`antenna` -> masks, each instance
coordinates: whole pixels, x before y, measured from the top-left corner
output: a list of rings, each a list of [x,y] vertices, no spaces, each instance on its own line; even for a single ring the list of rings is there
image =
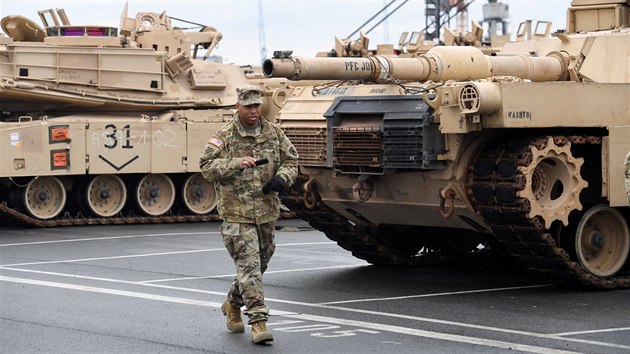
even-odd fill
[[[389,43],[389,31],[388,22],[386,19],[383,23],[383,43]],[[385,18],[389,17],[388,16],[388,14],[386,10],[385,12]],[[383,4],[386,5],[387,0],[383,0]]]
[[[267,59],[266,48],[264,29],[264,20],[262,4],[262,0],[259,0],[259,8],[258,6],[259,14],[259,35],[260,57],[260,62],[262,63]]]

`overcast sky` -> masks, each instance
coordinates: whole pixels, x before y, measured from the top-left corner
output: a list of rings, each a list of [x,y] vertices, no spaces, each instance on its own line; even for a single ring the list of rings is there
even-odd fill
[[[294,56],[313,56],[320,51],[328,51],[333,48],[335,35],[344,39],[392,0],[262,0],[265,41],[268,57],[272,56],[274,50],[294,50]],[[129,16],[134,17],[137,12],[166,12],[171,16],[215,27],[224,36],[214,54],[222,56],[225,61],[242,65],[259,64],[261,55],[259,40],[259,0],[151,1],[129,0]],[[38,10],[53,8],[64,8],[72,25],[99,24],[118,27],[125,1],[108,1],[0,0],[0,16],[19,15],[30,18],[43,27],[37,14]],[[508,28],[510,33],[516,32],[518,24],[527,19],[553,21],[553,31],[566,26],[566,9],[570,6],[571,0],[498,0],[509,6],[510,15]],[[384,22],[386,26],[381,25],[368,34],[371,49],[382,43],[395,43],[403,31],[419,31],[425,27],[425,0],[410,0]],[[476,0],[470,5],[468,13],[469,20],[483,20],[482,7],[488,0]],[[379,17],[364,27],[366,31],[381,18]],[[404,0],[398,0],[387,9],[392,10]],[[173,20],[174,25],[182,27],[187,25]]]

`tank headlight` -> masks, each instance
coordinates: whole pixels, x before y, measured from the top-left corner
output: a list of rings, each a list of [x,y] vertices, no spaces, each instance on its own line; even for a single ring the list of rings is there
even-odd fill
[[[459,106],[463,114],[488,114],[496,112],[501,107],[501,94],[497,85],[493,83],[483,82],[467,83],[461,90],[459,96]]]

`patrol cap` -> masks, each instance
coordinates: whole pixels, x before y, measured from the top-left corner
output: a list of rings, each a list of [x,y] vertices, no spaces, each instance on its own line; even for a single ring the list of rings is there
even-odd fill
[[[244,106],[255,104],[262,104],[261,91],[260,86],[250,85],[245,85],[237,88],[238,100],[239,103]]]

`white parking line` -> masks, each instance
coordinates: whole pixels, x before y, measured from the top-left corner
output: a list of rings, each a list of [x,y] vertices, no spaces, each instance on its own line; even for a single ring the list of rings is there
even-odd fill
[[[315,321],[334,324],[339,324],[381,331],[385,331],[433,339],[450,341],[503,349],[545,354],[569,354],[574,352],[561,350],[545,347],[519,344],[502,341],[478,338],[473,337],[428,331],[396,326],[337,318],[279,311],[274,311],[274,315],[301,320]],[[0,281],[59,288],[65,289],[121,296],[190,305],[207,307],[220,308],[222,303],[197,300],[192,299],[158,295],[88,286],[75,285],[55,282],[0,276]]]
[[[0,247],[8,247],[30,245],[46,244],[61,243],[76,242],[95,241],[99,241],[117,239],[134,238],[147,237],[180,236],[197,235],[201,235],[220,234],[220,232],[189,232],[185,233],[170,233],[152,234],[128,235],[114,236],[102,237],[84,238],[76,239],[56,240],[29,242],[17,243],[1,244]]]
[[[223,248],[209,249],[192,250],[184,251],[178,251],[155,253],[145,254],[125,255],[119,256],[99,257],[76,259],[72,259],[52,261],[43,261],[0,265],[0,267],[13,267],[17,266],[38,265],[48,264],[67,263],[71,263],[89,261],[101,260],[122,259],[127,258],[146,257],[159,256],[181,254],[199,253],[204,252],[223,251],[226,249],[222,247]]]
[[[0,267],[9,267],[33,265],[64,263],[69,263],[89,261],[104,260],[119,259],[139,257],[146,257],[170,255],[183,254],[196,253],[220,251],[225,251],[224,247],[219,248],[182,251],[177,251],[145,254],[125,255],[119,256],[99,257],[76,259],[72,259],[52,261],[45,261],[31,262],[8,264],[2,264]],[[310,242],[306,243],[295,243],[277,244],[276,247],[310,245],[325,244],[329,244],[334,242]]]
[[[351,268],[364,267],[364,264],[355,264],[353,265],[343,265],[323,267],[304,268],[298,269],[294,269],[271,271],[267,271],[264,273],[265,275],[272,274],[285,273],[306,271],[319,270],[331,269],[346,268]],[[171,278],[151,280],[142,281],[138,282],[146,284],[165,282],[187,280],[204,279],[227,278],[233,278],[237,274],[233,273],[231,274],[210,276],[196,277],[189,277]]]
[[[524,286],[514,287],[510,287],[487,289],[483,289],[464,291],[458,291],[442,293],[425,294],[404,296],[390,297],[350,300],[327,302],[320,303],[320,305],[325,305],[342,304],[362,302],[385,301],[396,300],[431,297],[444,296],[467,294],[476,293],[483,293],[499,291],[514,290],[533,288],[546,287],[555,286],[552,284],[542,284],[538,285]]]
[[[336,310],[346,312],[359,313],[416,321],[483,330],[487,331],[496,332],[507,333],[529,337],[581,343],[584,344],[630,350],[630,346],[575,338],[569,338],[552,334],[545,334],[480,325],[421,317],[358,309],[316,304],[281,299],[269,298],[265,297],[265,301],[271,303],[281,303],[307,307]],[[139,282],[78,275],[34,270],[4,267],[0,267],[0,269],[31,273],[42,274],[80,279],[94,280],[125,284],[136,285],[188,292],[225,296],[225,292],[220,292],[156,284],[150,284]],[[274,315],[279,311],[273,310]]]
[[[29,279],[0,276],[0,281],[43,286],[74,290],[98,293],[105,294],[116,295],[154,300],[209,307],[220,308],[223,303],[216,302],[212,302],[183,298],[159,295],[112,289],[63,283],[45,281]]]
[[[625,331],[630,331],[630,327],[624,327],[622,328],[613,328],[594,330],[577,331],[573,332],[570,332],[558,333],[552,335],[559,336],[567,336],[583,334],[602,333],[610,332]]]
[[[336,246],[336,242],[332,241],[319,241],[317,242],[313,242],[293,243],[276,243],[276,247],[281,246],[293,246],[312,245],[316,245],[335,244]]]
[[[225,296],[227,292],[221,292],[188,288],[164,285],[156,284],[146,284],[141,282],[99,277],[87,276],[54,272],[46,271],[41,271],[29,269],[12,268],[10,267],[0,266],[0,270],[9,270],[13,271],[47,275],[70,278],[77,279],[93,280],[98,281],[122,284],[135,285],[173,290],[214,295]],[[270,301],[266,297],[265,301]]]
[[[100,241],[107,240],[132,238],[155,237],[160,237],[167,236],[171,237],[176,236],[200,236],[221,234],[220,232],[214,231],[209,231],[205,232],[197,232],[175,233],[140,234],[115,236],[98,237],[74,239],[55,240],[28,242],[3,244],[0,244],[0,247],[8,247],[32,245],[50,244],[59,243]],[[337,244],[332,241],[325,241],[324,242],[294,243],[278,244],[281,245],[305,245],[328,244]]]

